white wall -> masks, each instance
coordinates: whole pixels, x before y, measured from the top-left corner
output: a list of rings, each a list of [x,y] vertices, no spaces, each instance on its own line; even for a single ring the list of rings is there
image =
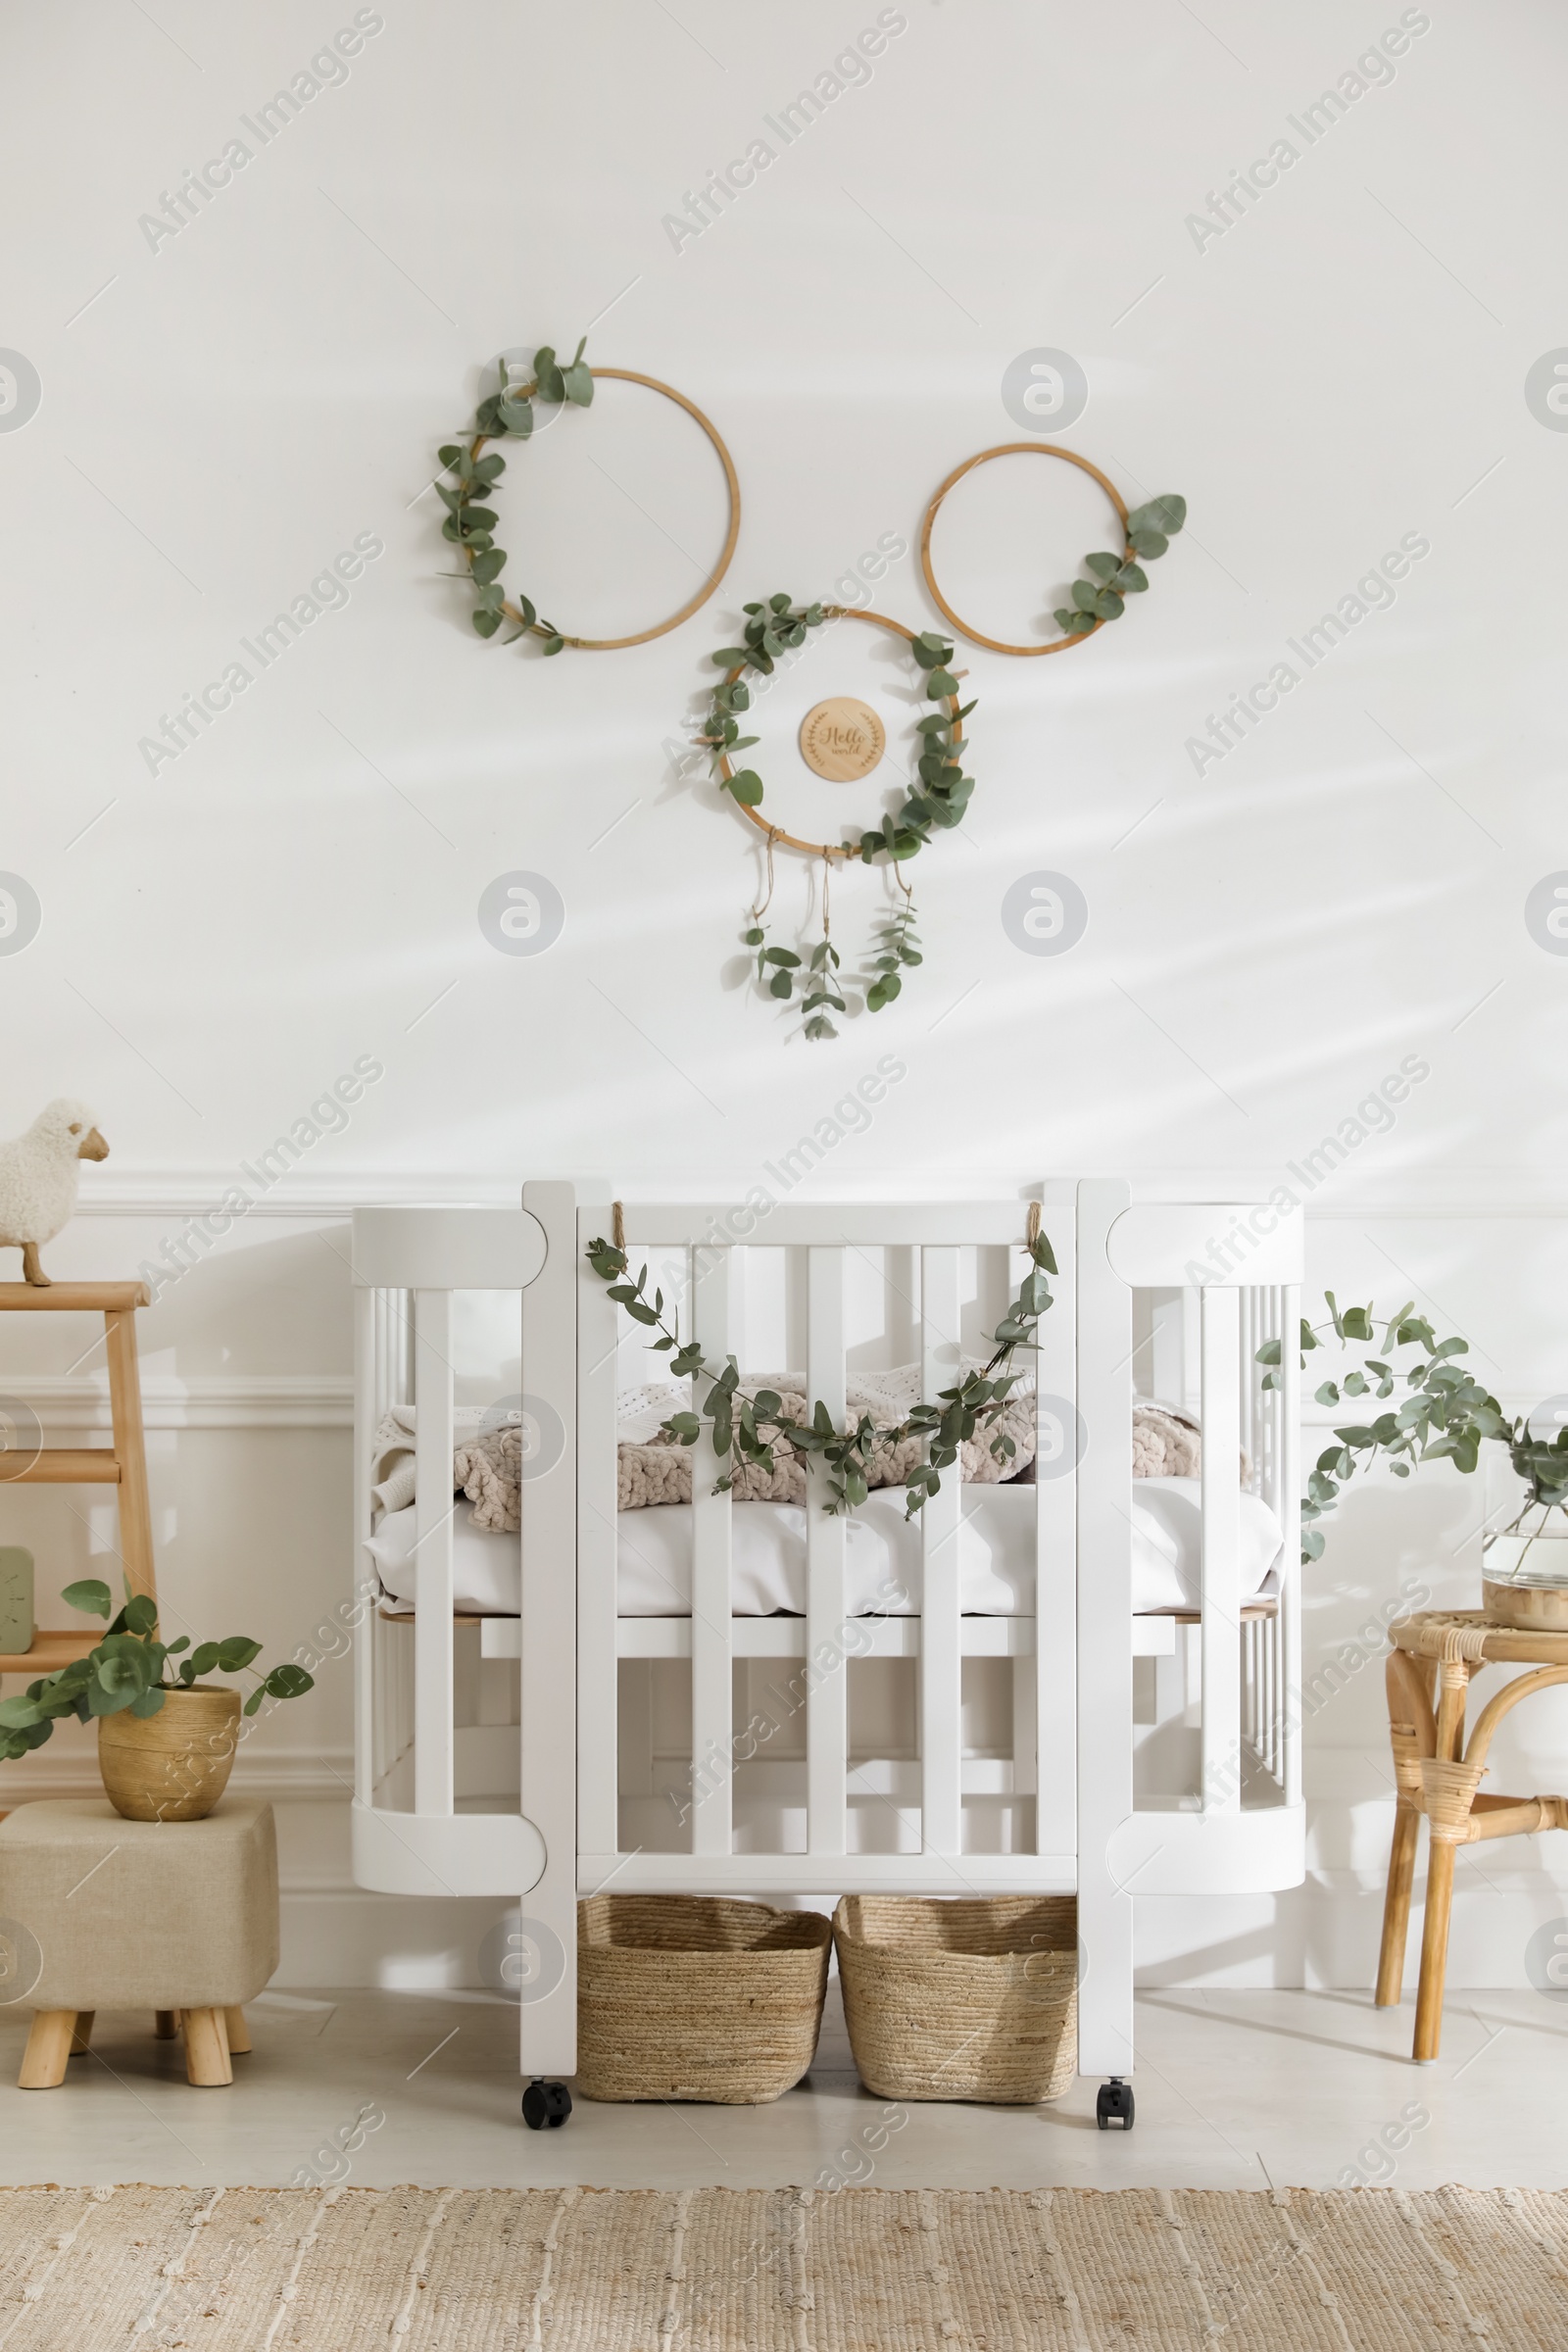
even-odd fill
[[[783,13],[609,4],[466,20],[395,0],[351,65],[193,220],[152,251],[140,220],[355,15],[297,6],[116,10],[76,3],[9,22],[5,343],[38,371],[38,413],[0,438],[8,747],[2,865],[37,893],[41,928],[0,966],[11,1128],[63,1089],[89,1099],[115,1149],[52,1267],[128,1274],[364,1056],[385,1074],[147,1318],[159,1528],[165,1593],[290,1648],[346,1585],[348,1318],[339,1210],[360,1198],[513,1199],[522,1174],[597,1174],[633,1193],[741,1190],[807,1133],[826,1146],[812,1191],[1009,1190],[1044,1171],[1173,1172],[1194,1187],[1280,1181],[1409,1055],[1430,1072],[1311,1196],[1316,1270],[1348,1292],[1421,1299],[1468,1333],[1508,1401],[1563,1391],[1560,961],[1525,924],[1526,897],[1559,866],[1561,438],[1526,374],[1559,344],[1557,104],[1568,35],[1545,4],[1432,7],[1386,79],[1311,144],[1291,125],[1401,11],[905,2],[875,70],[789,146],[762,127],[879,14],[811,0]],[[1135,494],[1183,490],[1193,520],[1125,622],[1059,660],[1021,663],[967,648],[977,797],[961,834],[916,861],[928,961],[899,1005],[812,1048],[736,982],[737,928],[759,878],[751,829],[672,754],[743,598],[825,594],[887,533],[912,544],[931,489],[967,453],[1018,434],[999,392],[1010,361],[1045,346],[1082,363],[1089,405],[1063,438]],[[589,358],[669,378],[710,413],[733,449],[746,503],[731,578],[704,614],[649,648],[543,662],[473,637],[424,486],[494,353],[591,330]],[[612,633],[680,602],[723,527],[712,461],[681,419],[614,385],[511,462],[502,503],[514,578],[566,626]],[[1365,1974],[1385,1785],[1378,1669],[1369,1667],[1312,1720],[1317,1880],[1222,1927],[1145,1909],[1150,1961],[1179,1974]],[[326,1667],[318,1693],[272,1719],[241,1768],[285,1798],[294,1982],[374,1969],[380,1933],[342,1884],[346,1678]],[[943,521],[944,576],[984,625],[1023,632],[1103,529],[1094,490],[1020,459]],[[1439,1472],[1354,1503],[1312,1579],[1312,1637],[1339,1641],[1414,1572],[1474,1598],[1473,1494]],[[763,708],[768,807],[808,829],[870,820],[879,792],[810,780],[791,748],[800,711],[838,690],[879,700],[899,749],[904,674],[870,631],[839,629]],[[197,742],[151,774],[137,744],[362,533],[385,553]],[[1406,534],[1431,550],[1248,738],[1217,760],[1191,747],[1228,698],[1253,685]],[[1552,1914],[1540,1846],[1460,1906],[1455,1964],[1478,1982],[1515,1977],[1528,1921]],[[496,954],[475,919],[485,886],[518,867],[547,874],[567,910],[561,941],[537,959]],[[999,916],[1014,880],[1064,870],[1088,899],[1088,933],[1059,958],[1020,954]],[[9,1497],[0,1526],[68,1582],[103,1530],[58,1494]],[[663,216],[759,134],[781,151],[730,210],[676,247]],[[1190,225],[1227,175],[1287,137],[1299,157],[1222,235]],[[24,1395],[71,1361],[62,1330],[0,1331],[3,1378]],[[830,1143],[832,1105],[885,1054],[905,1071],[861,1130]],[[885,881],[857,870],[834,891],[835,928],[854,951],[884,903]],[[933,620],[911,555],[875,588],[884,611]],[[400,1924],[393,1946],[462,1953],[467,1926]],[[776,902],[787,924],[806,903],[793,865]],[[1538,1782],[1557,1777],[1543,1705]]]

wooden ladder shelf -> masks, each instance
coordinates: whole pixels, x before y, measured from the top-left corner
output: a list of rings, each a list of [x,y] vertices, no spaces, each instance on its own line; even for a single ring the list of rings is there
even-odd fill
[[[0,1455],[0,1483],[113,1485],[118,1491],[121,1554],[131,1592],[157,1597],[134,1316],[136,1308],[150,1303],[150,1293],[142,1282],[60,1282],[37,1287],[24,1283],[0,1283],[0,1311],[103,1313],[105,1327],[113,1441],[108,1447],[42,1448],[32,1457]],[[94,1622],[79,1629],[36,1630],[28,1652],[0,1653],[0,1674],[45,1675],[88,1652],[103,1636],[103,1626]]]

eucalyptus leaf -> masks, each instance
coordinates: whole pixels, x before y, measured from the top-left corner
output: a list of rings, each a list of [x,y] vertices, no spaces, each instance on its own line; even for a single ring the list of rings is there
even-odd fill
[[[105,1582],[95,1579],[82,1579],[64,1588],[61,1596],[69,1607],[107,1618],[111,1615],[112,1595],[109,1586]]]
[[[1184,526],[1187,514],[1187,500],[1178,494],[1166,494],[1149,501],[1128,516],[1129,528],[1147,528],[1163,534],[1168,539],[1178,534]]]
[[[284,1661],[272,1668],[264,1679],[263,1687],[270,1695],[279,1699],[285,1699],[302,1695],[314,1688],[314,1677],[295,1662]]]
[[[96,1681],[89,1687],[86,1695],[87,1713],[95,1719],[124,1711],[131,1705],[139,1692],[141,1686],[133,1683],[111,1689]]]

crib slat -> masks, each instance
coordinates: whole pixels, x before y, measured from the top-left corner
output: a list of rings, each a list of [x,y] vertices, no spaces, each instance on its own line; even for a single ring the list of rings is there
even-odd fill
[[[1201,1412],[1201,1339],[1200,1293],[1194,1287],[1184,1291],[1183,1324],[1184,1361],[1181,1400],[1186,1410],[1196,1415]]]
[[[1285,1801],[1292,1806],[1302,1802],[1301,1640],[1300,1503],[1300,1373],[1298,1338],[1300,1313],[1300,1287],[1294,1285],[1282,1288],[1279,1328],[1282,1334],[1283,1388],[1280,1394],[1278,1428],[1278,1492],[1275,1506],[1282,1527],[1280,1634],[1280,1712],[1283,1739]]]
[[[845,1650],[847,1521],[824,1508],[830,1481],[825,1467],[813,1459],[808,1483],[807,1634],[808,1844],[811,1854],[844,1854],[847,1849],[848,1698],[849,1664]],[[819,1399],[840,1428],[846,1412],[845,1252],[839,1248],[813,1248],[808,1250],[808,1395],[813,1405]]]
[[[1239,1812],[1241,1784],[1240,1500],[1238,1461],[1241,1439],[1239,1396],[1240,1294],[1234,1288],[1206,1285],[1201,1296],[1202,1404],[1201,1505],[1201,1700],[1202,1808],[1207,1813]]]
[[[454,1404],[451,1292],[421,1291],[414,1294],[415,1335],[416,1600],[415,1690],[416,1734],[415,1778],[416,1812],[449,1816],[454,1810],[453,1681],[454,1530],[453,1485]]]
[[[693,1459],[692,1734],[693,1775],[693,1854],[730,1854],[733,1811],[731,1566],[731,1495],[710,1491],[729,1466],[715,1457],[709,1424],[705,1420]],[[699,1246],[693,1252],[693,1331],[707,1363],[714,1373],[722,1369],[729,1350],[730,1250],[726,1247]],[[698,1376],[697,1402],[700,1408],[710,1386]]]
[[[367,1595],[367,1580],[374,1575],[364,1545],[372,1533],[371,1453],[373,1435],[384,1411],[377,1377],[377,1347],[381,1320],[379,1293],[368,1287],[354,1287],[355,1371],[355,1426],[353,1477],[354,1563],[351,1623],[354,1634],[355,1715],[355,1791],[361,1805],[371,1802],[373,1776],[373,1624]]]
[[[1109,1238],[1131,1196],[1125,1180],[1085,1180],[1076,1187],[1078,1401],[1089,1438],[1077,1481],[1077,1675],[1079,1934],[1088,1964],[1079,1994],[1079,2072],[1126,2075],[1133,2059],[1133,1898],[1111,1847],[1134,1809],[1132,1758],[1132,1465],[1129,1436],[1132,1385],[1132,1297],[1109,1260]]]
[[[1050,1280],[1054,1302],[1039,1325],[1036,1369],[1036,1608],[1039,1627],[1033,1670],[1036,1753],[1036,1850],[1045,1853],[1071,1849],[1077,1837],[1077,1433],[1079,1429],[1076,1322],[1076,1227],[1072,1187],[1058,1182],[1044,1186],[1042,1223],[1059,1269]]]
[[[602,1206],[596,1206],[578,1213],[577,1400],[579,1441],[577,1464],[577,1743],[578,1847],[584,1851],[610,1852],[618,1849],[618,1735],[616,1643],[617,1498],[615,1423],[617,1309],[584,1255],[586,1246],[610,1224]]]
[[[921,1511],[923,1568],[920,1695],[922,1843],[924,1850],[957,1855],[961,1847],[961,1655],[959,1637],[958,1535],[961,1501],[960,1467],[956,1464],[942,1473],[941,1491]],[[960,1345],[959,1257],[957,1250],[926,1248],[921,1250],[922,1394],[928,1403],[961,1378]]]

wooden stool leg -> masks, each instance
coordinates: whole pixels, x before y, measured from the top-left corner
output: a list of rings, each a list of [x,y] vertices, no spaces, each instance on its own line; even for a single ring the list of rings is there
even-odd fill
[[[74,2056],[88,2053],[95,2015],[94,2011],[76,2012],[70,2055]]]
[[[217,2086],[232,2083],[232,2073],[221,2008],[188,2008],[182,2013],[186,2049],[187,2077],[192,2085]]]
[[[1413,2052],[1417,2063],[1430,2063],[1438,2056],[1449,1932],[1456,1845],[1469,1841],[1475,1800],[1485,1762],[1448,1762],[1440,1757],[1423,1763],[1424,1802],[1429,1821],[1428,1886]]]
[[[1376,1992],[1376,2006],[1396,2006],[1400,2000],[1422,1793],[1420,1758],[1434,1756],[1436,1740],[1429,1678],[1420,1664],[1396,1646],[1387,1660],[1386,1675],[1390,1735],[1396,1790],[1396,1808],[1390,1857]]]
[[[175,2010],[156,2010],[155,2015],[155,2036],[163,2041],[177,2038],[179,2028],[179,2012]]]
[[[1412,2057],[1416,2063],[1432,2063],[1439,2055],[1455,1856],[1454,1844],[1446,1839],[1432,1838],[1429,1847],[1427,1889]]]
[[[1441,1665],[1435,1739],[1436,1757],[1423,1767],[1424,1803],[1433,1834],[1429,1841],[1427,1893],[1412,2058],[1418,2063],[1434,2062],[1439,2053],[1455,1859],[1455,1842],[1461,1840],[1483,1767],[1463,1767],[1457,1761],[1464,1747],[1464,1715],[1470,1669],[1464,1661],[1445,1659]]]
[[[35,2011],[19,2078],[20,2088],[38,2089],[58,2086],[64,2080],[77,2014],[72,2010]]]
[[[225,2008],[224,2013],[227,2046],[230,2054],[249,2054],[252,2050],[252,2043],[243,2008],[237,2005]]]
[[[1390,1858],[1375,2001],[1376,2006],[1397,2006],[1400,2000],[1411,1897],[1420,1823],[1419,1813],[1401,1798],[1397,1801]]]

